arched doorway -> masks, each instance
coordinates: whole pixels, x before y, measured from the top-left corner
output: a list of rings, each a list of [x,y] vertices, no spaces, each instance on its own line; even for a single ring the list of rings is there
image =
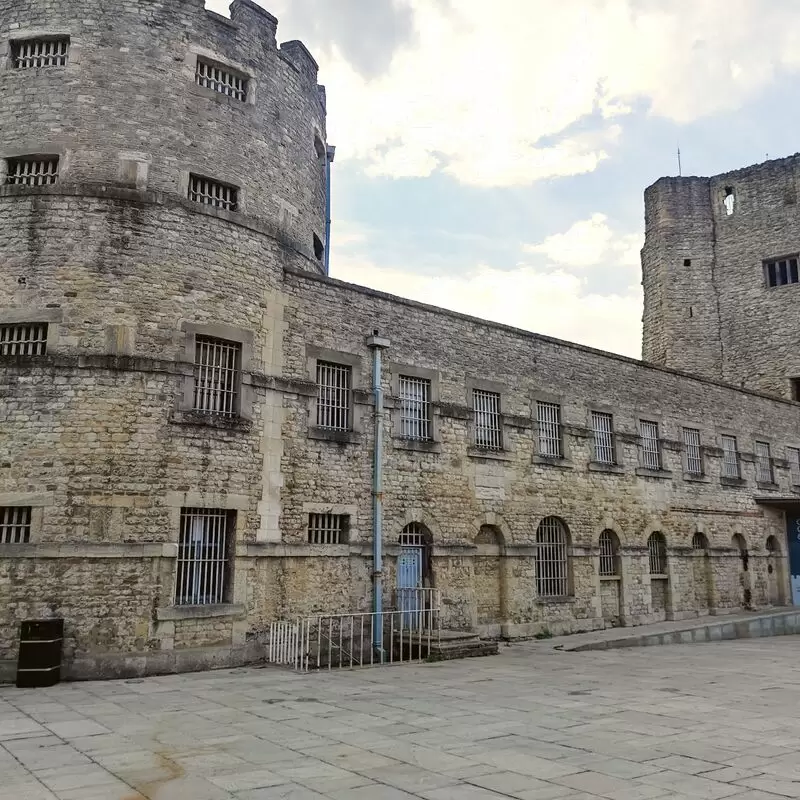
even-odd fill
[[[752,595],[749,570],[749,554],[746,540],[742,534],[737,533],[732,536],[732,546],[738,553],[739,558],[738,575],[740,590],[741,605],[745,608],[750,608],[752,605]]]
[[[477,550],[474,560],[474,577],[477,623],[483,635],[497,636],[501,635],[501,628],[506,620],[506,581],[504,571],[503,557],[505,552],[505,541],[500,529],[492,525],[482,525],[475,540]]]
[[[622,575],[619,551],[619,539],[616,533],[609,528],[601,532],[599,539],[599,566],[601,610],[604,620],[613,626],[619,625],[621,616],[620,612],[622,592]]]
[[[424,590],[433,586],[431,550],[432,536],[426,526],[418,522],[411,522],[404,527],[399,537],[400,548],[396,568],[397,609],[412,614],[430,605],[429,593]]]
[[[693,605],[698,615],[708,614],[713,607],[713,597],[711,568],[708,549],[708,540],[705,534],[699,531],[694,533],[692,540],[692,557],[691,567],[694,601]]]
[[[650,579],[651,599],[651,610],[656,619],[661,620],[666,619],[666,615],[668,603],[669,587],[667,560],[667,550],[666,541],[663,533],[656,531],[651,534],[648,540],[648,562]]]
[[[768,603],[773,606],[779,606],[784,605],[784,588],[783,559],[778,540],[775,536],[771,535],[767,538],[765,547],[767,556],[766,560],[767,564],[766,568],[767,598]]]

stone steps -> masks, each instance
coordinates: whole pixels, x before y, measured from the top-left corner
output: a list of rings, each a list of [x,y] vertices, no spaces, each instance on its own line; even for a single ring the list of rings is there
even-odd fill
[[[438,661],[494,655],[498,654],[498,642],[482,639],[475,632],[463,631],[441,631],[439,643],[432,643],[429,653],[429,660]]]

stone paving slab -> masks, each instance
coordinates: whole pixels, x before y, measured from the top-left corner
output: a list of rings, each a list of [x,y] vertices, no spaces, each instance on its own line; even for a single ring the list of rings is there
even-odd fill
[[[776,800],[800,797],[800,672],[794,667],[800,653],[798,637],[586,652],[563,652],[539,641],[504,647],[496,658],[308,675],[256,668],[122,681],[66,684],[39,691],[0,686],[0,800],[437,800],[726,800]]]

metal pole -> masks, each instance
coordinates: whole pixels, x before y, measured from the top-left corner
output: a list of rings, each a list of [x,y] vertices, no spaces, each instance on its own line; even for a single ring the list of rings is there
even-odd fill
[[[331,241],[331,164],[333,163],[335,155],[335,146],[328,145],[326,149],[326,215],[325,238],[324,265],[325,274],[329,276],[329,268]]]
[[[382,350],[390,346],[389,340],[380,336],[378,331],[374,330],[373,335],[367,338],[367,344],[373,352],[373,392],[374,414],[373,475],[372,502],[373,510],[373,599],[372,608],[375,619],[372,646],[376,654],[383,654],[383,624],[382,613],[383,609],[382,586],[382,508],[383,492],[382,488],[383,436],[383,419],[384,415],[382,381]]]

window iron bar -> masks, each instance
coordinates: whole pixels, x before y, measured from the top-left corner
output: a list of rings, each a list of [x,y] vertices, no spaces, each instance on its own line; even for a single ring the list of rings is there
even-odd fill
[[[30,542],[32,508],[27,506],[9,506],[0,508],[0,544],[23,544]]]
[[[563,457],[563,451],[561,429],[560,404],[538,401],[537,406],[538,437],[539,445],[539,454],[543,456],[557,458]]]
[[[27,356],[40,356],[46,353],[48,323],[26,323],[19,324],[0,325],[0,357]]]
[[[15,69],[26,69],[48,67],[64,67],[67,63],[70,40],[67,36],[58,38],[32,39],[19,41],[12,43],[12,58]]]
[[[42,157],[36,156],[9,159],[7,163],[7,171],[5,179],[6,184],[13,185],[38,186],[55,184],[58,178],[59,158],[55,156]]]

